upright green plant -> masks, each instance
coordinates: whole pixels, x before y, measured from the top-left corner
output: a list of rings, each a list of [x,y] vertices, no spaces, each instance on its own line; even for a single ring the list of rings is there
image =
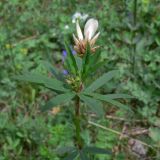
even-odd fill
[[[130,108],[116,100],[122,98],[131,98],[131,96],[124,94],[111,94],[105,95],[94,92],[97,90],[109,81],[118,74],[117,70],[110,71],[104,74],[97,79],[93,80],[95,71],[105,63],[100,60],[101,53],[97,50],[100,46],[95,46],[95,43],[100,33],[95,34],[98,28],[98,21],[94,19],[89,19],[86,24],[84,28],[84,36],[77,20],[76,26],[78,39],[74,34],[73,36],[75,44],[74,47],[76,54],[74,54],[70,46],[65,41],[65,47],[66,51],[64,55],[64,61],[65,75],[60,72],[56,69],[48,62],[44,62],[48,70],[52,73],[52,77],[48,77],[43,75],[31,73],[25,73],[22,75],[16,77],[16,79],[36,83],[44,86],[57,94],[57,96],[48,101],[46,105],[41,107],[42,111],[48,110],[55,106],[65,104],[63,103],[74,101],[75,103],[74,123],[75,127],[75,146],[71,147],[67,147],[60,150],[61,154],[66,152],[65,160],[73,160],[77,158],[84,160],[88,160],[90,154],[111,154],[111,151],[93,146],[86,146],[85,142],[81,135],[82,106],[86,106],[88,110],[94,112],[98,116],[103,116],[104,112],[102,102],[106,102],[125,110],[130,111]]]

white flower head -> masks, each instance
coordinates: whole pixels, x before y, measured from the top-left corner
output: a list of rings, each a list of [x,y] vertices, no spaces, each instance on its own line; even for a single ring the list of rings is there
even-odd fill
[[[90,40],[95,34],[98,28],[98,21],[92,18],[88,20],[85,25],[84,30],[84,34],[86,39]]]
[[[91,51],[94,52],[95,52],[95,51],[99,46],[94,47],[94,45],[100,33],[99,31],[96,35],[96,32],[98,28],[98,21],[95,19],[92,18],[88,20],[85,25],[84,30],[84,34],[83,34],[78,21],[77,19],[76,25],[77,37],[73,34],[74,42],[75,40],[75,45],[74,47],[77,52],[82,55],[85,53],[87,43],[91,44],[90,45]]]
[[[72,17],[72,23],[76,23],[77,18],[78,19],[81,19],[82,18],[82,14],[80,12],[76,12]]]

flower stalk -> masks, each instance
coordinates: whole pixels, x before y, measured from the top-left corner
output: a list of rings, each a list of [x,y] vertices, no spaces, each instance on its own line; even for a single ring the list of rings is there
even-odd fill
[[[80,126],[81,121],[80,108],[80,98],[77,96],[75,100],[75,122],[76,136],[76,142],[75,143],[79,150],[80,149],[81,150],[83,146],[83,140],[81,136],[81,124]]]
[[[74,54],[71,48],[69,48],[66,42],[66,51],[63,51],[63,58],[62,60],[65,65],[68,72],[65,79],[67,83],[70,87],[75,94],[76,92],[75,99],[75,111],[73,119],[75,127],[75,146],[76,146],[78,150],[82,150],[84,144],[84,140],[81,136],[81,118],[82,120],[81,114],[80,97],[77,95],[83,90],[84,86],[83,87],[84,80],[84,76],[87,76],[87,74],[89,66],[88,67],[89,59],[90,54],[94,54],[94,53],[99,46],[95,46],[96,41],[100,33],[101,32],[96,33],[98,28],[98,22],[96,19],[90,18],[86,23],[84,27],[84,31],[82,34],[82,31],[80,27],[79,23],[77,20],[76,27],[77,33],[76,37],[73,33],[74,45],[74,50],[76,53],[76,55],[80,56],[81,65],[80,69],[78,68],[77,63],[75,59]]]
[[[75,144],[76,146],[80,151],[83,147],[83,140],[81,136],[81,117],[80,106],[81,108],[80,103],[80,97],[77,95],[75,98],[75,111],[74,120],[75,124],[74,122],[75,126]],[[79,81],[76,82],[77,86],[75,92],[78,94],[82,89],[81,85],[83,84]]]
[[[77,20],[76,26],[77,34],[77,38],[73,33],[73,38],[75,43],[74,48],[74,49],[79,56],[83,58],[89,46],[89,53],[94,53],[99,46],[95,46],[96,41],[100,33],[101,32],[96,33],[96,32],[98,28],[98,22],[96,19],[90,18],[86,23],[84,27],[84,31],[82,34],[82,31],[80,27],[79,23]],[[76,140],[75,144],[80,151],[83,147],[83,140],[81,136],[81,121],[80,104],[80,98],[77,96],[76,95],[75,102],[75,114],[74,121],[75,123],[76,137],[75,141]],[[74,89],[77,94],[82,90],[83,86],[80,79],[78,80],[80,81],[75,81],[73,82],[77,85],[74,85]]]

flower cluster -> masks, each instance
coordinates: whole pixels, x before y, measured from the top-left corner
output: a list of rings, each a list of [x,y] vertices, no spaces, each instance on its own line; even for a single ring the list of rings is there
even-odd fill
[[[84,29],[84,33],[83,35],[78,21],[76,22],[77,38],[73,33],[74,43],[75,41],[74,50],[70,45],[70,48],[72,52],[73,55],[78,54],[78,56],[83,57],[86,52],[87,46],[88,44],[90,47],[90,53],[94,53],[99,46],[95,46],[95,43],[100,33],[99,31],[96,35],[96,32],[98,28],[98,21],[95,19],[92,18],[88,20],[85,25]],[[66,59],[67,55],[67,54],[66,50],[63,50],[62,55],[62,62],[64,63]],[[68,70],[63,69],[65,70],[63,70],[63,75],[68,76],[69,74]]]
[[[82,57],[85,53],[86,52],[87,44],[91,45],[90,46],[90,49],[91,53],[94,53],[97,48],[99,48],[99,46],[94,46],[97,39],[100,33],[99,31],[97,34],[95,34],[98,28],[98,21],[92,18],[88,20],[85,25],[84,30],[84,35],[83,35],[78,21],[76,22],[77,38],[73,33],[74,43],[75,41],[74,49],[78,54],[78,55]]]

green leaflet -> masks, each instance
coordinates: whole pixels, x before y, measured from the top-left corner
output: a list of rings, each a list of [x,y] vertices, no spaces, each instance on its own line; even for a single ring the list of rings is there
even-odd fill
[[[108,95],[103,95],[95,93],[93,93],[89,94],[89,95],[94,97],[95,99],[107,102],[111,104],[120,108],[120,109],[124,109],[130,111],[132,110],[127,106],[119,102],[108,97],[106,96]]]
[[[86,152],[84,151],[86,150],[81,150],[80,153],[80,160],[89,160],[89,159]]]
[[[109,150],[104,149],[102,148],[91,146],[87,147],[85,147],[85,151],[90,153],[97,154],[111,154],[113,153]]]
[[[98,100],[94,99],[94,98],[83,95],[80,95],[80,99],[85,103],[86,103],[91,110],[93,112],[100,116],[103,116],[104,114],[103,107],[102,103]]]
[[[130,99],[135,97],[125,94],[108,94],[103,96],[107,97],[105,98],[116,99]]]
[[[69,154],[66,158],[62,159],[65,160],[76,160],[74,159],[78,156],[78,152],[76,150],[70,153]]]
[[[101,65],[102,63],[99,62],[101,53],[99,52],[97,52],[93,54],[90,52],[90,46],[91,45],[87,44],[86,52],[84,58],[82,60],[83,64],[82,62],[83,66],[82,75],[82,78],[84,82],[87,77],[89,73],[90,74],[96,71],[96,69],[98,69]]]
[[[27,73],[26,73],[23,75],[15,76],[14,79],[24,81],[26,81],[39,84],[42,85],[44,85],[46,87],[57,91],[68,92],[69,90],[63,87],[63,83],[60,81],[56,79],[50,78],[47,77],[39,74]]]
[[[76,149],[77,148],[68,146],[66,147],[61,147],[57,149],[56,148],[56,153],[60,155],[61,155],[72,152],[76,150]]]
[[[72,55],[72,51],[66,41],[65,42],[65,48],[67,52],[67,56],[65,62],[66,65],[70,72],[74,74],[77,74],[78,68],[78,66],[77,66],[75,58],[73,54]]]
[[[48,71],[48,72],[52,73],[52,76],[53,74],[55,78],[60,80],[60,76],[58,72],[59,72],[58,69],[53,66],[50,62],[46,61],[42,61],[42,62]]]
[[[97,63],[98,62],[99,62],[101,55],[101,53],[99,49],[95,52],[97,53],[91,54],[90,64],[93,68],[93,65]]]
[[[108,62],[104,61],[97,61],[99,62],[96,61],[92,66],[90,69],[91,74],[92,73],[95,72],[95,71],[103,66]]]
[[[75,55],[75,58],[78,69],[80,72],[82,69],[82,59],[77,55]]]
[[[116,70],[112,70],[114,71],[111,71],[102,75],[102,76],[94,81],[90,86],[86,88],[84,92],[89,92],[89,93],[94,91],[101,87],[102,86],[107,82],[112,79],[116,74],[117,76],[118,71]]]
[[[69,92],[67,93],[61,94],[55,97],[48,101],[46,105],[42,107],[41,108],[42,111],[45,111],[50,109],[58,105],[61,105],[62,104],[70,101],[74,98],[75,94],[76,93]]]
[[[87,44],[85,55],[83,59],[82,60],[82,78],[83,80],[87,77],[90,66],[89,63],[91,55],[90,54],[90,46],[91,45]]]

